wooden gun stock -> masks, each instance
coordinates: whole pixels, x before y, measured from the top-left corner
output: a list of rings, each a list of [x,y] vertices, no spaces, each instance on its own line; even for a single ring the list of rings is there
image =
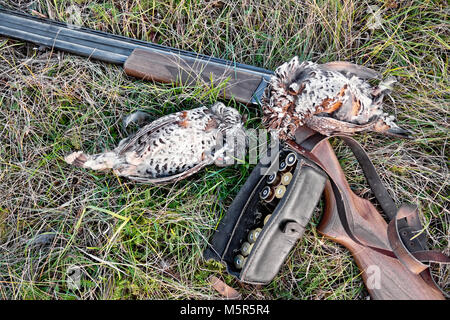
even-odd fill
[[[224,98],[229,99],[233,98],[237,101],[246,104],[256,102],[261,96],[265,87],[265,80],[268,75],[223,64],[207,60],[184,56],[169,52],[163,53],[142,49],[135,49],[125,62],[124,69],[127,75],[133,76],[142,79],[165,83],[176,83],[179,85],[200,85],[205,86],[207,90],[218,88],[220,89],[220,95]]]
[[[378,300],[394,299],[401,300],[413,300],[445,299],[443,295],[432,279],[427,270],[422,276],[412,273],[396,258],[391,257],[357,243],[351,239],[345,231],[337,212],[336,201],[329,181],[325,188],[325,208],[323,217],[318,227],[318,231],[326,237],[344,246],[350,251],[362,273],[363,280],[372,298]],[[387,224],[380,214],[369,201],[359,197],[352,192],[331,146],[328,141],[324,141],[315,147],[312,152],[329,170],[330,177],[348,196],[351,215],[349,215],[350,223],[353,227],[353,232],[357,237],[374,246],[390,250],[387,232]]]

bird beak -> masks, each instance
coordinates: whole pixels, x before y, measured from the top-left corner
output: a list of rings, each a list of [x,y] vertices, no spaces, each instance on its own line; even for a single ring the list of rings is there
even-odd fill
[[[399,127],[392,127],[386,131],[387,134],[398,138],[409,139],[413,139],[412,132],[409,131],[401,128]]]

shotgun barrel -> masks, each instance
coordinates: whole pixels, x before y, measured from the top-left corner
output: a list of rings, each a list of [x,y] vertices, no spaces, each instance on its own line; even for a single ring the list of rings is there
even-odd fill
[[[224,98],[235,98],[238,102],[257,104],[273,72],[266,69],[209,56],[143,41],[55,21],[41,18],[18,12],[0,8],[0,35],[25,41],[82,56],[118,65],[124,65],[127,74],[146,79],[169,83],[173,82],[187,86],[193,82],[199,82],[214,87],[223,86]],[[144,59],[148,70],[158,64],[160,69],[156,77],[154,70],[150,73],[142,68]]]

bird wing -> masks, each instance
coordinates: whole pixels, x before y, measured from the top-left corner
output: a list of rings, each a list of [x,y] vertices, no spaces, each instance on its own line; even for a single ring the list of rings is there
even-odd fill
[[[119,155],[123,155],[124,153],[128,151],[137,144],[142,144],[142,140],[140,143],[139,141],[142,137],[150,135],[157,130],[166,126],[171,125],[176,123],[180,120],[180,116],[175,116],[163,121],[153,122],[145,126],[127,141],[119,146],[117,152]]]

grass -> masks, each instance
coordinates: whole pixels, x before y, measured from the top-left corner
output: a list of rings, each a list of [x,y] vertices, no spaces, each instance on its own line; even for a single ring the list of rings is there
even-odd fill
[[[155,117],[215,101],[215,94],[205,95],[200,88],[180,88],[141,81],[127,77],[120,68],[63,53],[37,49],[34,45],[0,37],[0,299],[204,299],[221,298],[207,280],[214,274],[238,290],[245,299],[365,299],[368,295],[352,256],[342,247],[319,236],[316,227],[321,218],[319,208],[303,239],[299,241],[275,279],[267,286],[244,285],[228,275],[219,263],[203,261],[202,254],[212,233],[252,169],[249,164],[225,168],[208,167],[188,180],[161,187],[137,185],[113,175],[78,169],[65,164],[62,157],[79,148],[92,153],[112,148],[124,135],[120,128],[120,118],[136,110],[145,109]],[[70,22],[69,7],[79,7],[83,26],[272,69],[294,56],[320,62],[344,60],[362,64],[399,79],[396,89],[386,101],[386,109],[397,116],[401,125],[415,132],[415,140],[402,141],[375,135],[360,135],[356,138],[362,143],[398,204],[405,202],[419,205],[430,245],[449,253],[449,223],[448,120],[449,116],[448,51],[448,11],[446,1],[280,1],[169,1],[143,0],[127,1],[43,0],[6,1],[0,5],[27,12],[33,10],[53,19]],[[353,188],[360,196],[373,199],[361,172],[347,148],[337,140],[332,142]],[[80,268],[83,280],[79,289],[71,289],[67,284],[67,270],[74,265]],[[449,268],[437,265],[433,269],[435,278],[442,287],[449,291]],[[247,128],[260,126],[260,112],[232,102],[226,102],[251,115]],[[370,30],[371,14],[366,11],[369,5],[378,5],[382,19],[380,27]]]

